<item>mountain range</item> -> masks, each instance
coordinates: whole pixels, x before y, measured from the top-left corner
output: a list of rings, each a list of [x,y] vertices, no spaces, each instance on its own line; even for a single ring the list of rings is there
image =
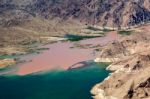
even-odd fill
[[[133,26],[138,26],[142,24],[148,23],[150,20],[150,1],[148,0],[1,0],[0,3],[0,25],[6,25],[8,26],[13,25],[17,25],[21,23],[27,22],[33,18],[39,17],[43,19],[50,20],[59,20],[59,22],[70,21],[76,21],[85,25],[97,25],[103,27],[124,28],[129,28]]]

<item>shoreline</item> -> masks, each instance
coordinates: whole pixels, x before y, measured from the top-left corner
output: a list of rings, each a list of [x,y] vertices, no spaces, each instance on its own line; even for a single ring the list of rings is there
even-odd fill
[[[113,72],[103,81],[97,84],[91,89],[91,93],[94,99],[149,99],[150,95],[150,91],[148,90],[150,85],[149,75],[150,71],[150,57],[150,52],[149,41],[150,43],[149,33],[148,33],[143,30],[142,32],[134,33],[129,36],[125,36],[123,37],[117,42],[109,44],[103,47],[101,52],[98,58],[95,59],[95,62],[113,62],[105,69]]]
[[[94,85],[90,91],[90,92],[92,95],[93,99],[119,99],[113,96],[107,95],[106,96],[105,90],[104,90],[98,87],[102,84],[100,83],[104,83],[103,82],[109,80],[110,77],[114,74],[118,72],[119,71],[117,71],[109,73],[108,77],[106,77],[102,82],[95,84],[97,85]],[[106,68],[107,71],[113,71],[111,70],[110,70]],[[108,66],[109,68],[109,65]]]

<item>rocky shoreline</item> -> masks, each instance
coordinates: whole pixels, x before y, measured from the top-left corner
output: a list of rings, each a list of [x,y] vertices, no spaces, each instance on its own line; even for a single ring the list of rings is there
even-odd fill
[[[112,64],[107,67],[107,70],[113,71],[112,72],[109,77],[106,78],[103,82],[96,85],[92,88],[91,92],[94,96],[92,97],[95,99],[149,99],[150,97],[150,66],[150,47],[149,42],[150,44],[150,38],[149,33],[144,30],[140,30],[143,32],[133,33],[132,35],[128,36],[122,37],[116,42],[107,45],[103,47],[101,52],[99,58],[95,59],[95,62],[112,62]]]

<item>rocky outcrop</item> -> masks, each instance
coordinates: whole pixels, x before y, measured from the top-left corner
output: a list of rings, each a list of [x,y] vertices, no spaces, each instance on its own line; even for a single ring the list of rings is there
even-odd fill
[[[134,31],[132,32],[133,34],[129,36],[125,36],[121,37],[121,35],[118,40],[112,43],[107,44],[100,49],[102,49],[99,56],[95,61],[100,62],[102,62],[106,60],[106,62],[111,61],[111,62],[115,62],[121,60],[121,61],[127,59],[129,59],[129,55],[131,57],[130,55],[135,55],[133,54],[144,52],[149,51],[150,47],[149,43],[150,41],[150,34],[146,32],[142,33],[144,32],[136,32]]]
[[[150,70],[149,66],[148,68],[144,68],[143,70],[139,70],[138,72],[133,72],[127,73],[123,71],[120,71],[112,74],[108,79],[104,81],[100,84],[99,84],[94,87],[93,88],[92,93],[96,95],[95,97],[96,97],[103,94],[104,97],[115,97],[117,99],[149,99],[150,95],[149,84],[149,71],[150,73],[149,68]],[[99,91],[96,90],[103,90],[103,92]],[[94,98],[97,99],[104,99],[102,98]],[[109,98],[104,98],[107,99],[111,99]]]
[[[139,33],[134,34],[128,37],[124,37],[119,40],[118,43],[121,44],[125,48],[123,49],[118,50],[118,45],[116,48],[115,45],[111,44],[105,45],[108,46],[103,48],[108,48],[108,50],[103,49],[105,50],[102,51],[101,57],[108,58],[112,57],[119,58],[119,60],[113,61],[113,63],[107,67],[107,70],[113,71],[113,73],[101,83],[96,85],[92,90],[91,93],[94,94],[94,99],[149,99],[150,97],[150,50],[149,43],[150,43],[149,33],[145,33],[143,30],[143,34]],[[114,49],[111,52],[111,54],[107,54],[109,49],[110,50]],[[123,52],[129,54],[122,54]],[[107,47],[111,45],[114,45],[110,47]]]

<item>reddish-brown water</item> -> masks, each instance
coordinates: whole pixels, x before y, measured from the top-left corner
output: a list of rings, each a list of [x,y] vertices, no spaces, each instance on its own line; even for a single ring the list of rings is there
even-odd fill
[[[44,46],[42,46],[50,49],[48,50],[47,50],[40,54],[36,55],[33,57],[31,62],[25,63],[19,66],[18,69],[17,74],[22,75],[24,75],[39,72],[41,71],[45,71],[53,69],[67,69],[72,65],[76,63],[88,60],[92,60],[96,58],[96,55],[93,54],[93,50],[92,48],[88,49],[76,48],[70,48],[74,46],[74,42],[58,42],[56,43],[55,43]],[[103,45],[109,42],[116,40],[118,38],[116,33],[112,32],[107,34],[106,37],[102,37],[90,39],[80,41],[79,44],[89,44],[96,45],[98,44]]]

